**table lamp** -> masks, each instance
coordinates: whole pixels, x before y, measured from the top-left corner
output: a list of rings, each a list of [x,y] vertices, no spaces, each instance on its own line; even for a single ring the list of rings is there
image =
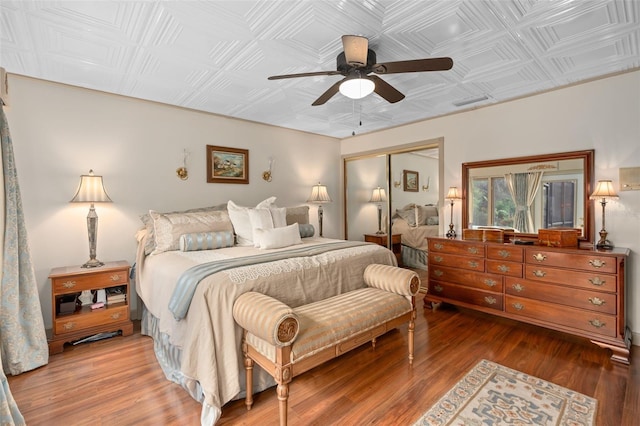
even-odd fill
[[[322,237],[323,235],[323,213],[322,204],[332,201],[327,191],[326,186],[319,183],[313,186],[311,194],[307,202],[314,203],[318,204],[319,236]]]
[[[451,216],[449,228],[448,232],[446,233],[446,237],[451,239],[456,238],[456,233],[454,229],[453,218],[453,208],[455,200],[461,199],[459,192],[457,187],[450,187],[447,194],[445,198],[450,200],[451,212]]]
[[[602,229],[599,233],[600,239],[596,245],[596,248],[600,249],[609,250],[614,247],[612,243],[607,238],[608,233],[605,228],[605,207],[608,199],[617,199],[619,198],[614,189],[611,180],[599,180],[594,191],[589,197],[591,200],[595,200],[599,199],[602,206]]]
[[[102,266],[104,263],[96,259],[96,246],[98,218],[94,207],[94,203],[105,202],[112,202],[105,190],[103,184],[102,176],[94,175],[93,170],[90,170],[88,175],[81,175],[81,180],[77,192],[70,202],[77,203],[91,203],[87,218],[87,222],[89,243],[89,254],[90,258],[86,263],[81,266],[84,268],[90,268]]]
[[[377,203],[378,213],[378,230],[375,234],[384,234],[385,232],[381,230],[382,205],[382,203],[386,201],[386,194],[384,189],[378,186],[377,188],[373,189],[373,192],[370,201],[368,202]]]

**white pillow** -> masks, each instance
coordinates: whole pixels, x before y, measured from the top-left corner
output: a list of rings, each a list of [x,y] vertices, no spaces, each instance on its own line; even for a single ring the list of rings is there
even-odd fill
[[[247,209],[252,228],[252,238],[254,247],[259,247],[256,241],[255,232],[256,228],[265,229],[271,229],[286,226],[286,208],[275,208],[263,208]]]
[[[257,228],[254,234],[258,245],[260,249],[272,249],[286,247],[302,243],[299,228],[297,223],[284,227],[269,229],[265,229]]]
[[[248,211],[250,208],[236,205],[233,201],[229,200],[227,204],[227,210],[232,223],[234,231],[236,235],[236,244],[239,246],[253,246],[253,230],[249,216]],[[270,208],[276,200],[276,197],[271,197],[265,200],[264,200],[257,205],[256,208]]]

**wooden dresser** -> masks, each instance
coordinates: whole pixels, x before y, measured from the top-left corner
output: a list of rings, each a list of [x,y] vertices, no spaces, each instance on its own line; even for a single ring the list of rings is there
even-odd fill
[[[588,338],[595,344],[613,351],[612,360],[628,364],[631,339],[631,334],[625,320],[625,266],[629,253],[629,249],[617,248],[611,251],[602,251],[572,248],[553,248],[542,246],[529,246],[429,237],[428,242],[429,247],[428,264],[429,283],[425,302],[445,302],[553,329]]]

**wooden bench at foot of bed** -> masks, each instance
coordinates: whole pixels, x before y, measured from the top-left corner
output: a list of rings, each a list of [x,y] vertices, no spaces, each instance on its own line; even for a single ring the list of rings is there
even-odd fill
[[[369,341],[375,346],[376,338],[401,325],[408,322],[408,340],[409,364],[413,363],[415,316],[415,296],[421,285],[416,272],[388,265],[369,265],[364,272],[364,280],[368,287],[341,294],[321,301],[294,308],[264,294],[249,292],[242,295],[234,302],[233,314],[236,321],[244,330],[243,347],[246,372],[246,405],[249,410],[253,404],[252,391],[253,381],[252,377],[253,363],[256,362],[276,380],[281,425],[286,425],[289,384],[294,377]]]

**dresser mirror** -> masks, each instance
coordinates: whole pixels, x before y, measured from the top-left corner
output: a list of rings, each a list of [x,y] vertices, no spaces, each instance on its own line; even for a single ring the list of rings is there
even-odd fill
[[[539,229],[550,228],[572,228],[580,230],[579,241],[593,243],[594,215],[594,203],[588,199],[593,187],[594,150],[560,153],[463,163],[462,170],[463,204],[462,215],[462,228],[494,227],[514,231],[514,238],[526,240],[536,238]]]

